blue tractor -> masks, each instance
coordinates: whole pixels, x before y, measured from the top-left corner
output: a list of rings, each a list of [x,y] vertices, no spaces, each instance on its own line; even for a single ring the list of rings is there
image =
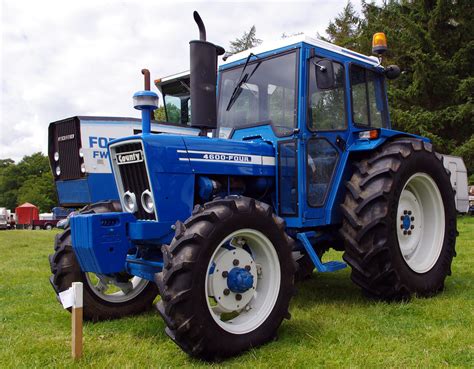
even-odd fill
[[[142,111],[142,133],[109,142],[109,156],[121,205],[106,203],[95,204],[71,219],[70,226],[56,238],[55,252],[50,258],[53,286],[58,294],[76,281],[84,282],[84,316],[91,320],[111,319],[145,311],[160,294],[157,307],[166,324],[168,336],[188,354],[205,359],[229,357],[272,340],[283,320],[289,317],[289,302],[294,293],[294,281],[314,272],[332,272],[350,265],[352,280],[370,297],[389,301],[408,299],[411,295],[430,296],[442,290],[455,253],[456,221],[454,194],[440,155],[435,152],[429,139],[391,129],[386,94],[386,81],[399,75],[398,66],[383,67],[377,57],[370,57],[312,38],[301,36],[233,55],[217,68],[217,59],[225,50],[207,41],[205,28],[198,14],[194,13],[201,39],[190,42],[192,127],[200,129],[200,135],[150,134],[150,111],[157,107],[157,95],[147,89],[134,94],[134,107]],[[344,262],[322,262],[321,257],[328,248],[344,251]],[[386,48],[383,34],[374,36],[375,51],[382,53]]]

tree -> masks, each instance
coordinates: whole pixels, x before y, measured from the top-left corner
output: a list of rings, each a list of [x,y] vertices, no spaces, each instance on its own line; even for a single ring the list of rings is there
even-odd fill
[[[40,210],[40,212],[51,212],[51,210],[57,203],[55,187],[52,184],[52,175],[48,172],[44,172],[41,176],[31,177],[24,182],[18,191],[18,204],[29,202],[37,206]]]
[[[154,112],[154,119],[160,122],[166,122],[166,116],[165,107],[163,106],[159,106]]]
[[[371,45],[372,35],[376,32],[383,32],[387,35],[389,50],[384,56],[384,65],[395,64],[399,65],[403,72],[399,78],[388,83],[388,91],[392,124],[395,129],[423,135],[430,138],[438,151],[442,153],[463,154],[469,173],[474,174],[474,161],[471,154],[474,140],[474,110],[473,106],[474,88],[474,79],[472,66],[474,62],[474,22],[472,18],[472,2],[468,0],[397,0],[385,0],[381,6],[364,2],[361,17],[354,16],[349,3],[335,21],[331,22],[327,30],[329,40],[338,44],[366,54],[371,54]]]
[[[25,156],[17,165],[10,159],[0,159],[0,206],[13,209],[21,203],[26,202],[30,202],[38,206],[42,212],[50,212],[52,207],[57,203],[56,193],[53,179],[49,165],[48,158],[40,152],[29,156]]]
[[[330,22],[326,30],[327,38],[321,37],[324,39],[337,45],[351,49],[358,48],[358,38],[360,31],[359,25],[360,19],[353,7],[352,3],[349,0],[342,12],[338,14],[334,21]]]
[[[166,105],[166,111],[164,106],[161,106],[154,111],[154,119],[160,122],[176,123],[180,123],[181,121],[181,110],[176,105],[169,103],[167,104]],[[168,119],[166,116],[166,112],[168,113]]]
[[[241,38],[237,38],[233,41],[230,42],[230,50],[229,50],[232,54],[240,52],[251,48],[260,45],[262,42],[262,40],[256,37],[256,28],[254,24],[247,33],[245,31]]]

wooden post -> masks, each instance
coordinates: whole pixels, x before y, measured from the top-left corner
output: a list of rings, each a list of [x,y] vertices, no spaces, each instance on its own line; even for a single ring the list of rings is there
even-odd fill
[[[72,356],[74,359],[78,359],[82,356],[83,346],[83,284],[80,282],[73,282],[72,285],[73,298],[72,315]]]

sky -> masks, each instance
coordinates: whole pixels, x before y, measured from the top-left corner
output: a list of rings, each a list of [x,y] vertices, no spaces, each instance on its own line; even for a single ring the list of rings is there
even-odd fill
[[[154,79],[189,69],[189,40],[198,38],[198,32],[192,16],[193,9],[199,12],[206,26],[208,40],[225,48],[229,48],[229,41],[234,40],[255,24],[258,38],[270,42],[281,37],[282,33],[290,34],[300,32],[310,35],[323,34],[326,27],[342,10],[348,0],[319,0],[299,2],[284,2],[172,1],[154,0],[126,1],[83,0],[79,1],[29,0],[0,0],[0,159],[11,158],[18,162],[23,156],[40,151],[47,153],[47,127],[50,122],[77,115],[140,117],[139,111],[133,109],[131,95],[143,87],[142,68],[149,68]],[[360,11],[360,1],[352,0],[356,10]]]

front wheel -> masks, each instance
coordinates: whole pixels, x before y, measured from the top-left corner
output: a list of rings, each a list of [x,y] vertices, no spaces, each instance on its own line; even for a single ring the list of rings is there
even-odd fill
[[[51,284],[57,294],[70,288],[73,282],[82,282],[84,286],[83,293],[84,305],[83,309],[84,319],[94,321],[113,319],[140,313],[151,309],[154,300],[158,293],[155,283],[124,273],[112,275],[106,275],[82,272],[71,244],[71,231],[69,226],[61,233],[56,235],[55,244],[55,253],[51,255],[49,259],[52,275],[50,279]],[[83,214],[90,213],[98,213],[118,211],[118,205],[113,202],[103,202],[88,206],[80,212]]]
[[[222,200],[215,200],[198,209],[184,224],[178,223],[175,237],[170,246],[163,247],[165,265],[157,280],[162,300],[157,306],[167,325],[166,333],[187,353],[207,360],[232,356],[250,348],[264,344],[275,337],[278,328],[285,317],[289,317],[288,308],[290,299],[293,294],[293,283],[295,269],[291,255],[294,241],[285,234],[284,221],[273,214],[271,207],[252,199],[241,197],[232,197]]]
[[[343,225],[341,233],[345,241],[344,259],[352,268],[351,278],[357,284],[370,296],[387,300],[409,298],[412,293],[422,296],[430,296],[442,290],[446,276],[451,273],[451,263],[455,252],[456,230],[456,214],[453,190],[451,186],[449,175],[443,165],[442,157],[434,151],[430,144],[417,139],[405,138],[387,143],[369,158],[358,163],[356,171],[347,185],[348,191],[342,208],[343,216]]]

